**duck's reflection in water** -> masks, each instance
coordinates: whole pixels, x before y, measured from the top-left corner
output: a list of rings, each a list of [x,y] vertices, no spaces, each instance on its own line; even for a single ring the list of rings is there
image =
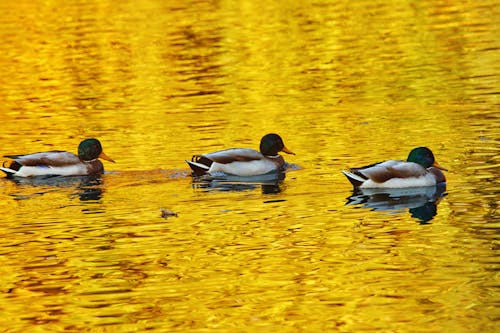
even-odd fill
[[[16,177],[9,179],[18,185],[34,187],[40,190],[31,195],[13,194],[14,197],[19,200],[27,199],[34,195],[42,195],[51,192],[58,191],[58,189],[71,188],[75,188],[76,192],[71,195],[77,195],[81,201],[97,201],[101,199],[103,194],[102,179],[100,176],[74,176],[70,177],[56,176],[44,176],[40,177],[32,177],[26,178]]]
[[[80,201],[98,201],[102,199],[103,189],[101,185],[103,180],[100,178],[96,178],[90,181],[86,180],[81,182],[77,187],[78,191],[77,194],[79,197]]]
[[[446,196],[446,184],[438,184],[440,185],[426,187],[399,189],[355,189],[352,195],[348,197],[346,205],[355,205],[359,207],[371,209],[377,211],[403,211],[408,209],[411,216],[419,221],[423,224],[427,223],[432,220],[437,213],[437,207],[442,197]]]
[[[270,173],[263,175],[247,177],[236,176],[220,174],[221,175],[197,177],[193,178],[193,188],[197,189],[201,189],[205,191],[245,191],[254,190],[260,188],[263,194],[275,194],[280,193],[283,189],[282,185],[286,176],[286,172],[278,172],[276,173]]]

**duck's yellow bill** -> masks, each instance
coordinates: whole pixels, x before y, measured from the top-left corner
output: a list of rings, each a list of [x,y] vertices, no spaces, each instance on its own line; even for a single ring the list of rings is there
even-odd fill
[[[294,155],[296,154],[287,148],[285,147],[281,150],[284,152],[288,154],[290,154]]]
[[[445,168],[440,165],[436,162],[434,162],[432,166],[442,170],[444,171],[448,171],[449,170]]]
[[[103,152],[101,152],[98,157],[99,158],[109,161],[113,163],[115,163],[115,161],[109,157]]]

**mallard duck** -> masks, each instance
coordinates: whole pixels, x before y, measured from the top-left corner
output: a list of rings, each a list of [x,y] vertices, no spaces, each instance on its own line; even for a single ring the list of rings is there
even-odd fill
[[[391,160],[358,168],[354,168],[347,171],[342,171],[355,188],[406,188],[413,187],[432,186],[447,181],[441,170],[447,170],[436,163],[433,153],[428,147],[419,147],[413,149],[408,156],[407,161]]]
[[[200,176],[206,174],[213,175],[219,173],[244,177],[261,175],[276,171],[283,169],[285,162],[283,157],[277,153],[284,152],[288,154],[296,154],[286,148],[281,137],[276,134],[267,134],[261,139],[260,146],[260,152],[253,149],[243,148],[235,148],[204,154],[194,155],[190,161],[185,160],[191,168],[194,176]]]
[[[101,143],[96,139],[86,139],[79,144],[78,151],[78,156],[72,153],[63,151],[56,151],[42,152],[25,155],[9,155],[3,156],[13,160],[7,168],[4,163],[0,170],[6,173],[8,177],[59,176],[76,176],[102,174],[104,171],[103,165],[98,158],[104,159],[114,163],[112,159],[105,155],[102,149]]]

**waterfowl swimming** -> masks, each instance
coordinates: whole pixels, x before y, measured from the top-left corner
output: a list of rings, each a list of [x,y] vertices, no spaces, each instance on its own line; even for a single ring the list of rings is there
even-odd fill
[[[266,135],[261,139],[260,146],[260,151],[246,148],[234,148],[205,154],[193,155],[191,161],[186,161],[191,168],[194,176],[200,176],[205,174],[209,174],[213,175],[217,173],[246,177],[266,174],[275,171],[282,170],[285,164],[284,158],[277,153],[284,152],[288,154],[295,154],[285,147],[282,139],[279,135],[271,133]]]
[[[24,155],[9,155],[3,156],[13,160],[7,168],[4,163],[0,170],[6,173],[8,177],[59,176],[77,176],[101,174],[104,172],[103,165],[99,158],[115,163],[111,158],[104,154],[101,144],[97,139],[85,139],[79,144],[78,151],[78,156],[72,153],[63,151],[56,151],[42,152]]]
[[[355,188],[404,188],[413,187],[432,186],[447,181],[441,170],[448,171],[436,163],[433,153],[428,147],[419,147],[413,149],[408,156],[407,161],[391,160],[362,167],[350,169],[349,171],[342,171]]]

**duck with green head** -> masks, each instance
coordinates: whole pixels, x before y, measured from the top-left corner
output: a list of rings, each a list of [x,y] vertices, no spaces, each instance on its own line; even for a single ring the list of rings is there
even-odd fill
[[[92,138],[83,140],[78,147],[78,156],[72,153],[64,151],[56,151],[42,152],[24,155],[8,155],[4,156],[12,160],[7,168],[4,163],[0,170],[6,173],[8,177],[23,177],[46,176],[77,176],[103,174],[104,170],[103,165],[99,158],[107,160],[114,163],[115,162],[104,153],[101,144],[97,139]]]
[[[419,147],[413,149],[408,156],[407,161],[391,160],[358,168],[353,168],[348,171],[342,171],[354,187],[359,188],[404,188],[430,186],[446,182],[446,179],[441,170],[448,171],[436,163],[433,153],[428,147]]]
[[[288,154],[295,154],[286,148],[281,137],[277,134],[271,133],[266,135],[261,139],[260,146],[260,151],[247,148],[233,148],[205,154],[194,155],[190,161],[186,161],[192,170],[194,176],[199,176],[207,174],[213,175],[219,173],[244,177],[264,175],[271,172],[275,172],[283,169],[285,164],[285,160],[278,152],[284,152]]]

